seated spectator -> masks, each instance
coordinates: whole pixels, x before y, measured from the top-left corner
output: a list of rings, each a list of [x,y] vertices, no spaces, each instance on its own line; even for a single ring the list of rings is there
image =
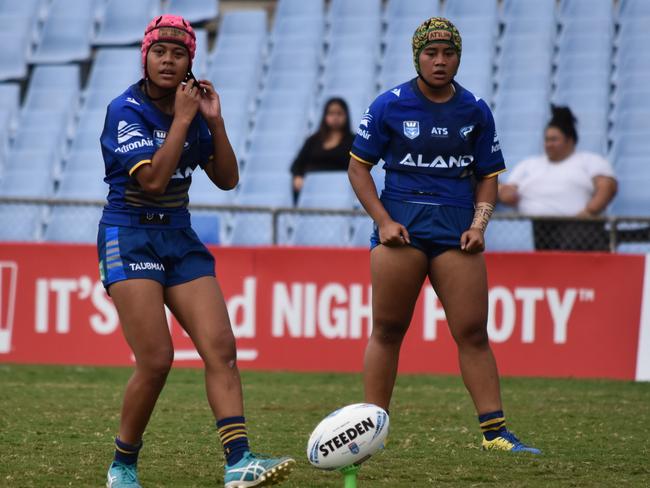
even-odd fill
[[[532,216],[570,216],[582,219],[587,219],[601,215],[616,194],[617,184],[611,164],[605,158],[593,153],[576,151],[578,136],[576,129],[576,119],[569,108],[552,106],[552,117],[545,130],[545,154],[524,160],[515,167],[506,183],[499,187],[499,201],[507,205],[515,206],[521,214]],[[609,250],[608,237],[601,222],[573,222],[537,219],[533,223],[536,249],[585,250]]]
[[[349,113],[347,104],[342,98],[330,98],[325,105],[318,131],[308,138],[301,149],[291,167],[293,182],[294,195],[296,199],[303,186],[305,173],[315,171],[347,171],[350,151],[354,137],[351,131]]]

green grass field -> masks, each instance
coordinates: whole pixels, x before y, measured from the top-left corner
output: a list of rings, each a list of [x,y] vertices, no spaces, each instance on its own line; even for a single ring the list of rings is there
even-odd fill
[[[401,376],[398,381],[391,410],[391,433],[387,449],[370,460],[360,471],[359,488],[392,487],[497,487],[650,487],[650,384],[604,381],[525,379],[504,379],[503,386],[506,411],[510,427],[524,439],[545,451],[540,457],[480,451],[476,418],[460,378],[431,376]],[[130,373],[129,369],[111,368],[45,367],[1,365],[0,370],[0,487],[103,487],[106,468],[112,457],[112,440],[117,428],[122,388]],[[341,475],[311,468],[305,456],[306,441],[315,424],[334,408],[362,399],[360,375],[271,373],[243,373],[249,430],[254,451],[293,455],[299,463],[286,487],[343,487]],[[173,370],[145,436],[145,446],[140,457],[140,477],[144,487],[211,487],[222,486],[222,454],[204,394],[201,370]]]

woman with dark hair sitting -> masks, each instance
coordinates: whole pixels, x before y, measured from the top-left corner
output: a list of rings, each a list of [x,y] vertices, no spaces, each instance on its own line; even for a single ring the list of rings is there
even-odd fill
[[[598,216],[603,212],[616,194],[617,184],[611,164],[598,154],[580,151],[576,151],[578,136],[575,117],[569,108],[552,106],[552,117],[546,127],[544,139],[545,154],[524,160],[514,168],[506,184],[500,186],[498,196],[503,204],[515,206],[520,213],[533,216],[557,216],[587,219]],[[605,251],[609,249],[607,236],[601,222],[569,222],[558,220],[534,220],[535,247],[539,250],[596,250]]]
[[[305,174],[309,172],[322,171],[347,171],[350,151],[354,137],[351,131],[348,104],[341,98],[331,98],[326,102],[318,130],[306,140],[291,167],[291,172],[293,176],[293,184],[294,194],[296,198],[303,186]]]

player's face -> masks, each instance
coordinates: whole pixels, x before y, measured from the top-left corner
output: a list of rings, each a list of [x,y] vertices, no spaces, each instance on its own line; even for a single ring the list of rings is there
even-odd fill
[[[147,56],[147,69],[148,75],[153,82],[162,88],[176,88],[184,79],[189,67],[189,56],[187,51],[184,47],[173,43],[161,42],[153,45],[150,49]]]
[[[346,118],[346,114],[343,108],[340,104],[336,103],[331,103],[327,109],[325,117],[325,124],[329,129],[334,130],[341,130],[344,128],[347,121]]]
[[[561,161],[567,158],[574,151],[575,145],[574,141],[565,135],[557,127],[547,127],[545,134],[545,151],[550,161]]]
[[[449,45],[444,43],[434,43],[429,45],[420,53],[419,60],[421,74],[427,82],[436,87],[443,87],[451,82],[458,69],[459,63],[459,58],[455,49]]]

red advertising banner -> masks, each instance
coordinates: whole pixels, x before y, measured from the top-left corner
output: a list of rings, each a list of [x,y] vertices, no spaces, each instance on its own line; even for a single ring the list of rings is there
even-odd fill
[[[488,331],[502,374],[508,375],[634,379],[637,363],[645,265],[645,256],[543,253],[519,254],[487,254],[490,283]],[[322,371],[361,371],[364,347],[371,329],[371,294],[368,251],[353,249],[341,250],[293,248],[214,248],[218,278],[224,292],[238,344],[239,363],[242,368],[265,370]],[[130,365],[133,359],[120,330],[117,312],[99,281],[96,252],[94,246],[41,244],[0,244],[0,362],[49,364]],[[456,348],[449,333],[441,306],[429,284],[424,285],[402,353],[400,367],[403,372],[434,373],[458,373]],[[169,316],[177,365],[197,366],[201,364],[194,347],[175,320]]]

